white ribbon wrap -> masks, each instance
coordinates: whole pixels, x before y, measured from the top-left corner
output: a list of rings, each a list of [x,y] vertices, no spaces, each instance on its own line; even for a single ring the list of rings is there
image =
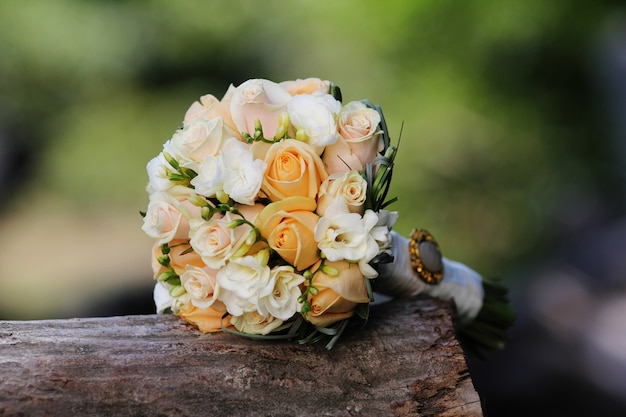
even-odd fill
[[[484,294],[481,275],[462,263],[443,258],[443,279],[438,285],[429,285],[422,281],[412,267],[409,250],[409,240],[392,230],[392,252],[395,260],[391,263],[377,265],[379,276],[376,281],[376,292],[393,297],[412,297],[422,293],[438,299],[447,300],[453,299],[455,303],[458,317],[462,323],[470,322],[477,316],[482,306]]]

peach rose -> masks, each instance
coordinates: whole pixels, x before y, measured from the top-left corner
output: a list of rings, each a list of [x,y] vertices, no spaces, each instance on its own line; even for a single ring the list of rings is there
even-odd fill
[[[267,151],[265,158],[267,166],[261,190],[271,201],[278,201],[293,196],[303,196],[311,198],[316,198],[321,184],[328,176],[322,161],[312,146],[293,139],[286,139],[272,145]]]
[[[267,241],[270,247],[278,253],[285,261],[294,266],[297,270],[303,270],[319,260],[319,255],[317,245],[314,239],[314,230],[319,218],[314,212],[316,204],[314,200],[306,197],[294,196],[268,205],[258,216],[255,223],[261,234]]]
[[[274,137],[279,127],[279,120],[280,114],[286,111],[286,106],[292,96],[278,84],[268,80],[258,79],[253,79],[245,82],[236,88],[232,95],[230,107],[230,112],[233,120],[239,132],[254,133],[256,120],[260,120],[265,137],[270,138]]]
[[[330,89],[330,81],[322,80],[318,78],[308,78],[304,79],[299,79],[291,81],[285,81],[278,84],[285,89],[290,95],[294,96],[304,94],[319,95],[328,94]]]
[[[305,319],[315,325],[321,327],[327,327],[341,320],[351,317],[357,304],[370,302],[364,278],[358,265],[344,261],[329,262],[325,260],[324,265],[333,268],[337,271],[337,275],[330,275],[321,271],[315,272],[311,284],[319,291],[314,295],[308,294],[307,298],[311,306],[311,310],[306,314]],[[311,268],[313,270],[318,269],[319,263]],[[304,285],[309,285],[307,280]]]
[[[321,216],[324,216],[325,211],[335,198],[340,198],[344,200],[350,212],[354,213],[363,214],[364,210],[364,205],[367,194],[367,182],[359,172],[352,170],[342,174],[333,174],[322,183],[319,194],[316,213]]]
[[[143,220],[142,230],[151,238],[157,239],[157,244],[161,245],[175,239],[184,239],[189,237],[189,219],[196,217],[200,215],[200,208],[195,206],[187,200],[193,190],[187,187],[181,186],[175,186],[165,191],[152,193],[150,196],[150,202]]]
[[[349,170],[363,170],[366,164],[373,161],[383,148],[382,130],[378,127],[381,121],[380,114],[360,101],[355,101],[349,103],[342,108],[338,122],[338,129],[341,139],[326,148],[323,158],[328,173],[345,172]]]
[[[201,268],[206,266],[198,254],[193,251],[188,251],[191,247],[187,240],[174,240],[169,243],[170,249],[169,257],[170,259],[170,265],[179,276],[183,274],[187,265],[193,265]],[[167,271],[167,269],[157,262],[157,258],[163,255],[159,244],[154,244],[152,250],[152,264],[153,276],[155,280],[163,273]]]
[[[191,304],[188,304],[181,308],[177,315],[189,323],[198,327],[201,332],[205,333],[221,331],[222,327],[230,327],[230,315],[222,319],[227,310],[222,302],[217,301],[212,306],[205,308],[199,308],[195,307]]]
[[[233,121],[230,112],[230,106],[235,87],[231,85],[222,99],[223,100],[218,100],[215,96],[208,94],[200,97],[199,101],[194,102],[189,108],[186,113],[182,124],[188,124],[198,117],[207,120],[222,117],[228,126],[235,131],[238,131],[237,127]],[[238,139],[243,139],[239,132],[237,135]]]

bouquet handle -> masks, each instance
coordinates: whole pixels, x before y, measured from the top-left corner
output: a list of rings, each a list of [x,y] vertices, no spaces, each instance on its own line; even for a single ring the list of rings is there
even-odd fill
[[[411,261],[410,240],[392,230],[392,246],[393,262],[378,265],[379,274],[374,286],[374,292],[395,298],[414,297],[421,294],[444,300],[453,300],[456,308],[455,315],[455,324],[459,338],[466,348],[479,356],[483,356],[482,350],[502,350],[509,338],[508,331],[515,321],[515,315],[509,304],[508,289],[501,283],[494,279],[486,279],[469,267],[459,262],[442,257],[443,277],[438,284],[429,284],[420,278]]]

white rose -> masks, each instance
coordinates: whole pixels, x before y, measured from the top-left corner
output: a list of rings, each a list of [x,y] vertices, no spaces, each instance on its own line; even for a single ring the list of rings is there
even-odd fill
[[[301,140],[315,147],[319,156],[322,152],[324,147],[332,144],[336,142],[338,138],[336,119],[341,109],[341,103],[328,94],[317,96],[302,94],[294,97],[287,105],[287,110],[290,120],[296,131],[296,139]]]
[[[265,263],[261,263],[257,257],[251,256],[245,256],[245,257],[233,259],[223,268],[219,270],[216,277],[218,285],[220,286],[220,299],[226,306],[228,312],[234,316],[241,316],[245,313],[249,313],[257,311],[257,305],[259,297],[259,288],[265,288],[270,278],[270,269]]]
[[[146,168],[147,170],[149,181],[147,187],[148,194],[152,194],[159,191],[165,191],[174,185],[174,183],[168,179],[172,168],[165,158],[162,152],[158,155],[149,161]]]
[[[264,316],[256,311],[247,312],[240,316],[231,316],[231,324],[239,331],[243,333],[267,335],[273,331],[278,330],[283,323],[283,320],[270,316]]]
[[[143,220],[142,230],[150,237],[158,240],[156,244],[160,245],[166,243],[174,239],[187,239],[189,236],[189,219],[196,217],[200,215],[200,209],[192,204],[187,200],[192,190],[183,186],[174,186],[166,192],[155,192],[150,197],[150,202]]]
[[[175,133],[164,145],[164,151],[171,155],[178,161],[180,165],[193,169],[197,169],[197,165],[208,155],[217,155],[226,139],[236,137],[239,135],[226,125],[222,117],[207,120],[200,118],[196,118]]]
[[[272,316],[283,320],[287,320],[293,316],[298,310],[300,305],[298,298],[301,294],[299,286],[305,281],[304,277],[294,272],[293,267],[287,266],[279,266],[271,270],[269,280],[266,286],[260,290],[257,308],[258,312],[263,316]]]
[[[242,204],[253,205],[261,187],[267,165],[265,161],[253,158],[253,154],[249,148],[243,143],[235,139],[231,139],[226,142],[224,149],[221,152],[222,165],[224,168],[224,176],[223,191],[235,201]]]
[[[350,212],[357,213],[362,213],[364,209],[364,205],[367,195],[367,182],[358,171],[351,170],[343,174],[333,174],[326,180],[322,184],[319,191],[318,204],[316,211],[320,216],[324,215],[326,209],[336,197],[344,200],[347,205]]]
[[[191,304],[199,308],[207,308],[213,305],[217,299],[218,295],[215,276],[216,271],[209,268],[202,268],[192,265],[186,265],[185,270],[180,277],[181,283],[189,295]]]
[[[316,226],[314,234],[318,247],[326,258],[330,261],[346,260],[350,262],[358,262],[364,277],[371,278],[377,276],[376,271],[368,263],[378,254],[379,248],[375,239],[370,235],[370,231],[376,224],[378,220],[377,215],[371,210],[366,210],[362,218],[358,213],[351,213],[342,199],[336,198],[327,209],[324,216],[320,218]]]

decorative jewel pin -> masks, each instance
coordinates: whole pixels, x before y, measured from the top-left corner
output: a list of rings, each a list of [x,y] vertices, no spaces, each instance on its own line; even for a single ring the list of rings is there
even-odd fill
[[[411,234],[409,244],[410,259],[412,267],[424,282],[431,285],[436,285],[440,283],[443,277],[443,262],[440,248],[434,237],[426,229],[414,229]]]

